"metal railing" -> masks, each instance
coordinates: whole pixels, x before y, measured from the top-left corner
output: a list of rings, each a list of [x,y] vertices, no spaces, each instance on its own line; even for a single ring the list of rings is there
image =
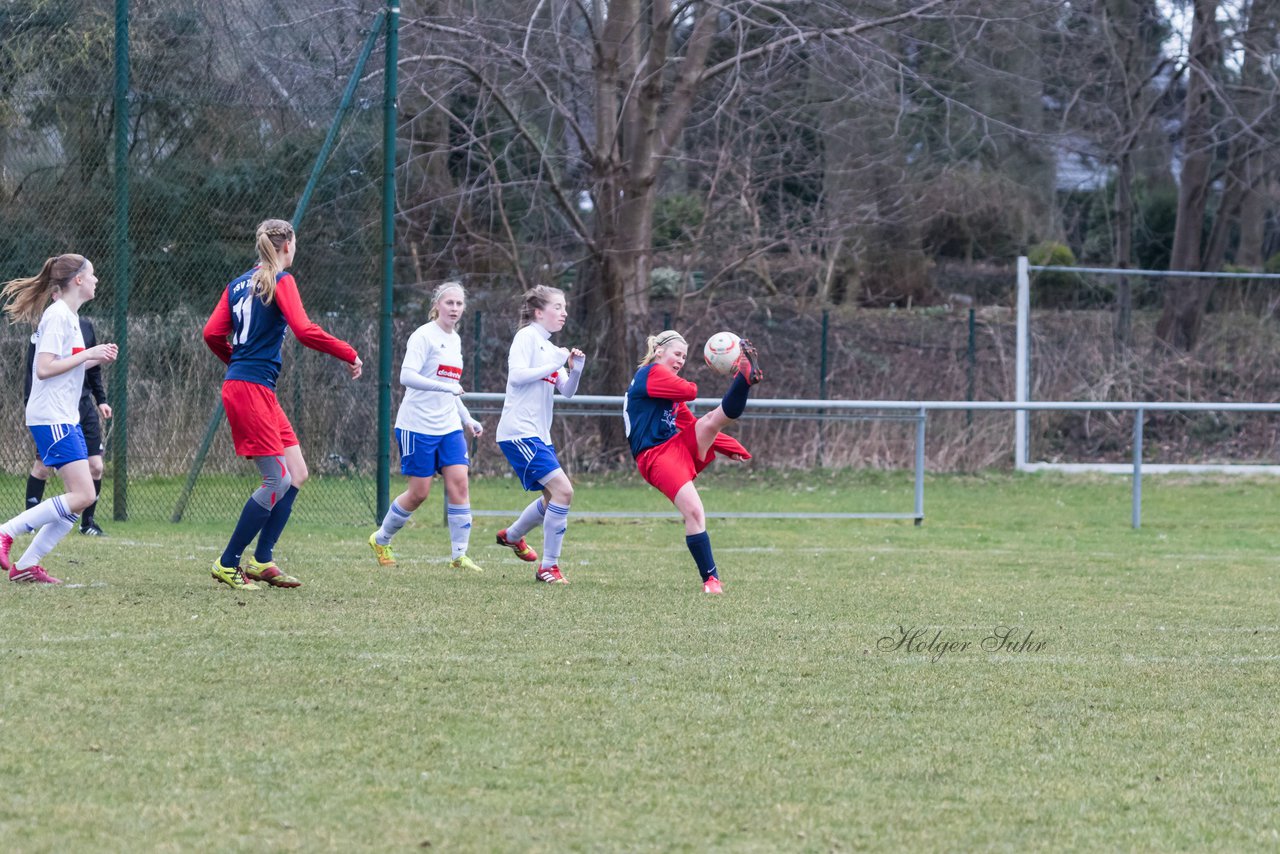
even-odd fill
[[[1077,470],[1132,474],[1132,528],[1139,529],[1141,522],[1143,426],[1146,412],[1223,412],[1280,413],[1280,403],[1218,402],[1047,401],[1043,402],[995,401],[923,401],[752,399],[743,418],[784,418],[802,414],[807,418],[843,421],[881,419],[916,423],[913,512],[895,513],[707,513],[715,518],[819,518],[848,519],[859,518],[912,519],[918,527],[924,518],[925,433],[928,412],[937,411],[977,410],[1022,413],[1033,411],[1134,412],[1132,464],[1087,464]],[[566,400],[557,399],[557,416],[620,414],[624,398],[620,396],[579,396]],[[1164,466],[1146,465],[1148,474],[1176,471],[1245,474],[1280,474],[1280,467],[1239,465]],[[469,404],[502,404],[505,394],[467,394],[463,399]],[[671,513],[574,513],[584,517],[669,517]],[[690,409],[706,411],[721,403],[718,398],[700,398],[690,403]],[[517,511],[478,511],[476,515],[514,516]],[[1055,463],[1054,470],[1071,472],[1071,467]],[[477,407],[475,411],[490,413],[501,410]]]
[[[857,402],[822,400],[751,399],[741,420],[784,419],[803,413],[807,419],[822,421],[861,421],[874,420],[912,423],[916,424],[914,463],[914,508],[908,512],[743,512],[707,511],[706,516],[713,518],[838,519],[910,519],[919,526],[924,520],[923,497],[925,462],[925,411],[916,403],[877,402],[885,405],[855,406]],[[556,398],[555,416],[609,416],[621,418],[624,397],[579,395],[570,399]],[[463,398],[474,414],[496,414],[500,412],[505,393],[468,393]],[[574,512],[574,516],[586,518],[668,518],[679,515],[675,512],[653,513],[623,511],[607,512]],[[721,404],[720,398],[699,398],[687,404],[695,414],[708,411]],[[473,515],[494,516],[517,515],[519,511],[473,511]]]

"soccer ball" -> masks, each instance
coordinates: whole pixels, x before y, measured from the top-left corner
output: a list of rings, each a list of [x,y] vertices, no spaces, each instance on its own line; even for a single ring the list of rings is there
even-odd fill
[[[731,332],[723,331],[710,336],[704,347],[704,358],[707,365],[717,373],[727,376],[736,372],[741,352],[739,336]]]

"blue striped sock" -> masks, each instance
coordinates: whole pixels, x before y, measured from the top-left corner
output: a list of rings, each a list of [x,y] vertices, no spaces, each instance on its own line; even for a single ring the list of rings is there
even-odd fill
[[[544,536],[544,548],[541,565],[544,569],[558,564],[562,545],[567,526],[569,507],[556,504],[548,501],[546,505],[546,511],[543,524]]]
[[[379,529],[375,536],[375,541],[380,545],[389,545],[392,538],[407,522],[412,514],[400,507],[397,500],[393,500],[386,515],[383,520]]]
[[[469,503],[461,505],[449,503],[447,507],[447,515],[452,551],[452,555],[454,559],[466,554],[468,548],[473,519]]]

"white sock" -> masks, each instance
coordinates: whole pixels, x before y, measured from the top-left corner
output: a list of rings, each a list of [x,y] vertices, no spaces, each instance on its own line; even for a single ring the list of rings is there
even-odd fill
[[[380,545],[389,545],[392,538],[407,522],[412,514],[399,506],[397,502],[393,500],[385,517],[375,537],[375,541]]]
[[[65,503],[63,496],[59,495],[45,500],[39,504],[26,510],[0,527],[0,532],[13,537],[39,530],[49,523],[57,519],[72,516]]]
[[[545,503],[542,498],[538,498],[526,507],[515,522],[507,528],[507,539],[512,542],[517,542],[536,526],[542,524],[546,511]]]
[[[544,547],[542,559],[542,568],[548,568],[558,564],[563,539],[566,532],[569,507],[548,502],[543,525],[544,533]]]
[[[452,550],[452,555],[454,559],[466,554],[472,526],[472,519],[471,508],[469,504],[458,505],[450,503],[447,506],[447,514]]]
[[[41,527],[27,549],[22,556],[14,565],[19,569],[26,569],[40,564],[42,560],[73,527],[79,516],[72,513],[69,518],[61,516]]]

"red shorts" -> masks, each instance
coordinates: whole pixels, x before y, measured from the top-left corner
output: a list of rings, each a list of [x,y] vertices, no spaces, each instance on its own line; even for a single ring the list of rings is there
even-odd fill
[[[279,404],[273,389],[256,383],[238,380],[225,380],[222,386],[222,399],[231,431],[236,455],[250,457],[283,455],[286,447],[297,446],[299,442],[289,421]]]
[[[706,457],[700,460],[697,456],[697,440],[696,429],[691,425],[661,444],[647,449],[637,457],[637,467],[643,478],[673,502],[677,493],[687,483],[691,482],[715,457],[715,452],[709,450]]]

